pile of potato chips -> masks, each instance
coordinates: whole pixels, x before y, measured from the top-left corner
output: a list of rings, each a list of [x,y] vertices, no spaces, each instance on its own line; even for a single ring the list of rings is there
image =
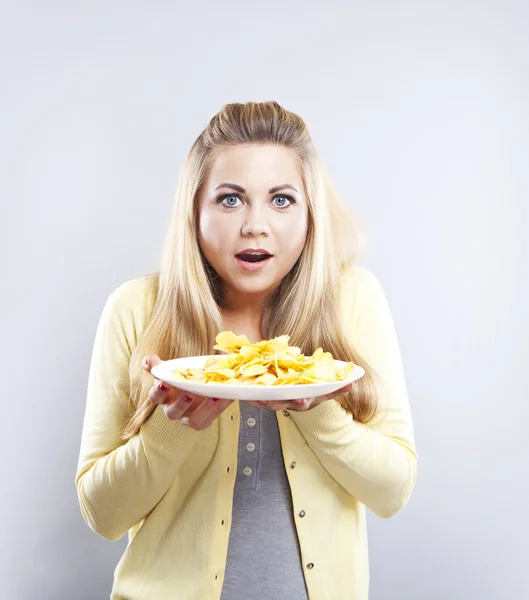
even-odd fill
[[[292,385],[342,381],[350,377],[354,367],[353,363],[349,362],[343,367],[337,367],[331,353],[325,352],[320,347],[309,357],[303,355],[298,347],[288,345],[289,336],[285,335],[269,340],[264,340],[252,345],[245,335],[238,336],[230,332],[222,332],[217,335],[215,348],[228,354],[210,357],[203,368],[194,368],[178,369],[173,372],[175,379],[194,381],[200,383],[216,383],[232,385]]]

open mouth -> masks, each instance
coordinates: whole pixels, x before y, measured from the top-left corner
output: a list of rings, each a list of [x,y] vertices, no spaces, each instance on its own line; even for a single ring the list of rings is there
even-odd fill
[[[269,258],[271,258],[271,255],[262,253],[256,254],[244,253],[240,253],[242,254],[237,254],[236,257],[246,262],[250,262],[253,263],[257,262],[261,262]]]
[[[245,252],[235,255],[236,260],[241,268],[246,271],[257,271],[266,267],[267,264],[269,264],[273,256],[267,253],[262,252],[258,252],[248,253]]]

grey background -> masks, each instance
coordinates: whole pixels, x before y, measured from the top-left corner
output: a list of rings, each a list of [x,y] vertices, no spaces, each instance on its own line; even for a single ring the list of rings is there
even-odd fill
[[[200,3],[141,2],[18,2],[0,3],[1,125],[0,147],[1,255],[8,272],[1,285],[3,405],[1,495],[1,597],[8,600],[108,598],[113,572],[127,541],[107,542],[90,531],[80,515],[74,484],[93,335],[106,297],[119,283],[155,269],[182,161],[195,137],[225,102],[274,99],[305,118],[327,167],[368,233],[368,248],[360,263],[378,275],[388,295],[402,348],[419,450],[419,478],[408,507],[388,522],[370,515],[371,599],[434,600],[460,599],[511,600],[528,597],[527,436],[528,281],[522,237],[528,228],[529,90],[529,9],[526,1],[480,2],[467,1]]]

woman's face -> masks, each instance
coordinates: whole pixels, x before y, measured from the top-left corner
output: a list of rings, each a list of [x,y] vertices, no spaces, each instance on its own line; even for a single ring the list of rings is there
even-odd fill
[[[302,252],[306,238],[308,218],[308,208],[303,186],[298,157],[295,152],[282,146],[266,145],[240,145],[219,149],[216,153],[208,178],[199,195],[199,242],[205,257],[223,280],[224,298],[228,306],[255,303],[277,288],[284,276],[290,271]],[[237,256],[242,253],[259,249],[263,250],[272,256],[261,262],[251,262],[251,257]]]

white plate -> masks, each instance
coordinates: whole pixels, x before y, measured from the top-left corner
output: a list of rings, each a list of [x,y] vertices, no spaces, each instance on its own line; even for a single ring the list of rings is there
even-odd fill
[[[202,368],[210,356],[198,356],[175,359],[162,362],[151,369],[151,374],[156,378],[173,386],[196,395],[226,399],[257,401],[280,401],[319,396],[331,393],[362,377],[366,373],[362,367],[355,364],[351,377],[342,381],[307,384],[273,386],[257,385],[232,385],[212,383],[207,384],[174,379],[171,372],[176,368]],[[336,367],[343,367],[347,362],[335,360]]]

